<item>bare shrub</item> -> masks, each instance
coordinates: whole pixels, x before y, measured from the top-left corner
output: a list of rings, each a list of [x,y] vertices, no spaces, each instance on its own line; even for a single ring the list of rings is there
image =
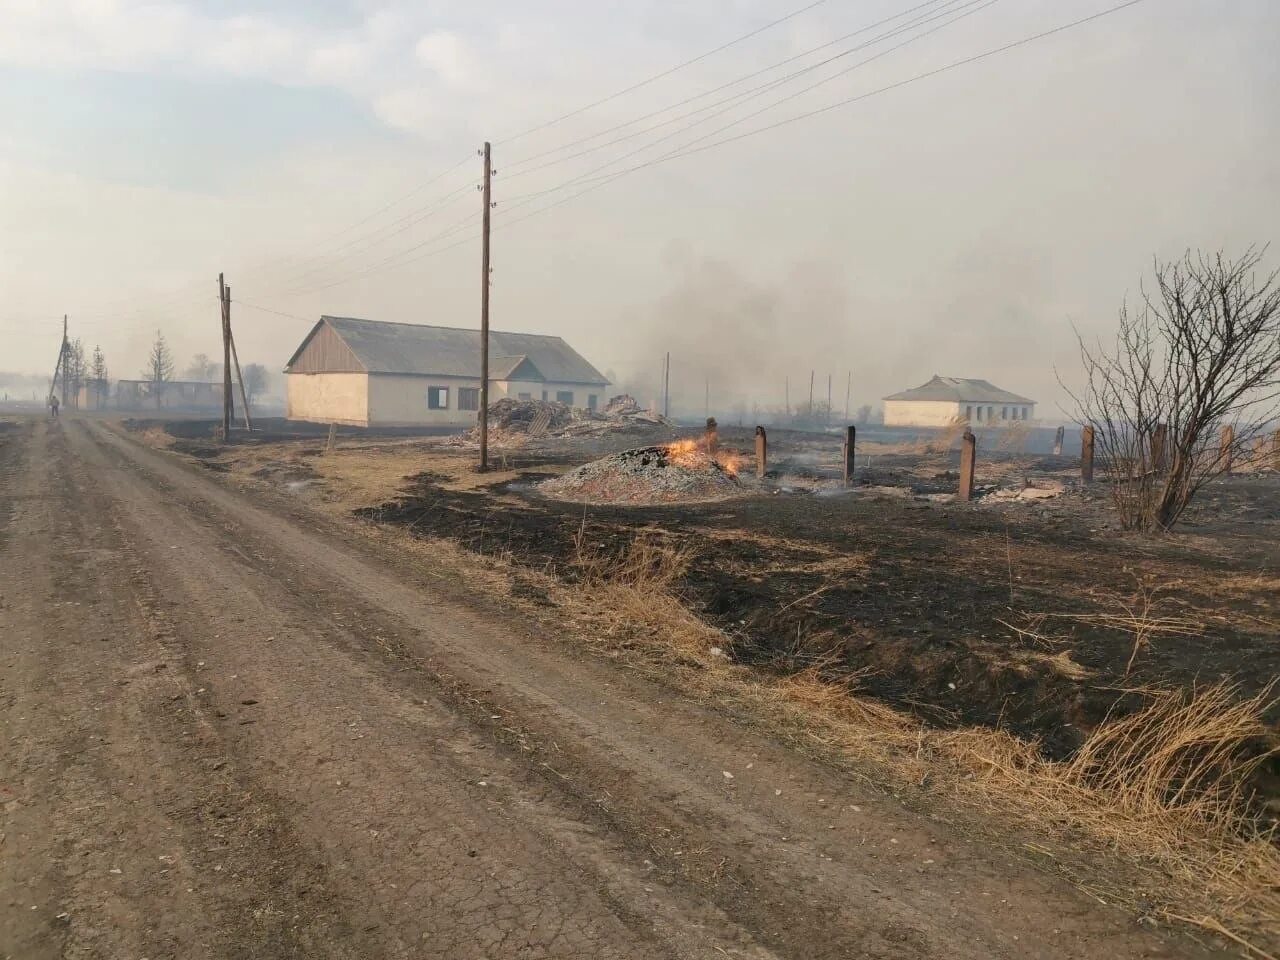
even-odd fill
[[[1154,290],[1144,289],[1139,310],[1121,309],[1115,344],[1090,346],[1078,339],[1086,382],[1079,394],[1072,392],[1078,422],[1094,428],[1096,458],[1109,479],[1121,524],[1126,529],[1163,532],[1175,524],[1200,488],[1229,469],[1232,458],[1243,459],[1278,411],[1280,379],[1280,271],[1256,276],[1266,248],[1251,247],[1237,259],[1201,253],[1154,265]],[[1232,426],[1235,436],[1225,447],[1220,444],[1221,429]]]

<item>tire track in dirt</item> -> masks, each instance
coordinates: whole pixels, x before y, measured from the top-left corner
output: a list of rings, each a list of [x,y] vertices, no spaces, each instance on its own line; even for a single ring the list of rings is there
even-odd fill
[[[263,792],[199,761],[203,751],[218,755],[217,739],[189,706],[189,691],[169,657],[172,634],[159,613],[145,572],[112,520],[111,504],[62,443],[61,424],[38,426],[15,457],[12,450],[3,465],[24,499],[1,564],[6,741],[0,776],[7,792],[0,900],[8,909],[0,926],[0,948],[13,957],[334,957],[329,941],[351,939],[340,923],[324,922],[335,906],[320,897],[320,912],[291,894],[318,871],[279,840],[285,822]],[[273,868],[239,876],[223,864],[244,850]]]
[[[714,947],[749,957],[753,939],[783,957],[887,956],[1195,956],[1195,948],[1136,930],[1118,912],[1099,908],[1065,886],[987,851],[972,849],[945,830],[896,810],[892,804],[753,735],[604,666],[574,663],[515,624],[496,624],[455,604],[444,590],[396,576],[348,544],[257,507],[164,457],[95,428],[96,455],[115,467],[166,591],[196,601],[186,620],[193,646],[228,657],[210,683],[222,704],[255,698],[272,710],[236,718],[235,751],[309,816],[350,817],[357,827],[399,840],[400,848],[375,850],[359,829],[334,830],[329,849],[378,890],[370,913],[450,909],[427,881],[405,894],[385,873],[415,868],[413,790],[442,805],[436,826],[461,839],[520,829],[533,849],[554,849],[553,878],[581,870],[595,889],[576,909],[611,915],[636,937],[648,916],[657,934],[709,930]],[[189,569],[160,570],[171,539],[198,546]],[[344,771],[346,783],[289,784],[308,765]],[[316,688],[341,704],[314,706],[311,718],[289,701]],[[208,615],[218,596],[235,597],[245,608],[235,615]],[[539,956],[500,938],[488,955]],[[410,924],[391,919],[398,944],[412,942]],[[555,902],[575,895],[561,885],[540,891]],[[510,917],[491,901],[480,903],[485,917]],[[376,755],[348,746],[376,739]],[[332,735],[325,739],[314,727],[320,716]],[[724,765],[736,766],[736,780],[720,777]],[[423,931],[448,943],[448,930]]]

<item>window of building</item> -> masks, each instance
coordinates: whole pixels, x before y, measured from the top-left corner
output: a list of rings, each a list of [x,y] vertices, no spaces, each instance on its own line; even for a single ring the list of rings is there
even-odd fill
[[[460,387],[458,391],[458,409],[461,411],[478,411],[480,403],[480,392],[479,388]]]
[[[1001,412],[1001,420],[1009,420],[1009,409],[1007,406],[1003,406]]]
[[[965,421],[972,421],[973,417],[973,409],[972,405],[966,405],[965,410]]]
[[[593,412],[597,410],[598,404],[598,396],[590,393],[587,400],[587,409]]]
[[[572,406],[574,402],[574,393],[571,391],[557,391],[556,397],[557,402]]]
[[[545,388],[541,393],[541,400],[544,402],[548,401],[549,395],[548,391]]]
[[[519,392],[518,395],[518,399],[522,401],[528,401],[532,400],[532,392]]]
[[[428,408],[432,410],[443,410],[448,409],[448,401],[449,387],[437,387],[433,386],[428,388],[427,396]]]
[[[977,421],[981,422],[983,418],[983,408],[980,406],[978,406],[977,411]]]

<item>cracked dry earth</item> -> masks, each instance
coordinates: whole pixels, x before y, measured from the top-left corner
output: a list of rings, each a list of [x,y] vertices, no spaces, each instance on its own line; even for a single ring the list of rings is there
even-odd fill
[[[1151,931],[1035,868],[952,834],[947,826],[902,809],[874,788],[798,756],[770,739],[504,615],[494,600],[477,605],[447,569],[427,571],[296,506],[254,499],[97,421],[24,419],[0,434],[0,956],[15,958],[707,958],[961,958],[1202,957],[1211,953],[1180,935]]]

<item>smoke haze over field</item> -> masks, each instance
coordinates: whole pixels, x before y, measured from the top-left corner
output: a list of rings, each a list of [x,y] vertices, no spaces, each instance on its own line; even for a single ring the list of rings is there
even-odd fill
[[[320,313],[468,327],[478,323],[477,144],[494,139],[493,327],[558,334],[648,401],[668,349],[677,409],[700,414],[707,379],[715,407],[780,405],[784,376],[806,398],[809,371],[834,378],[837,410],[851,370],[854,408],[939,374],[982,378],[1037,399],[1050,417],[1062,398],[1053,369],[1074,370],[1072,322],[1088,335],[1105,332],[1152,262],[1190,247],[1239,249],[1272,239],[1280,198],[1279,5],[1268,1],[1151,0],[1043,40],[762,134],[640,170],[524,221],[519,218],[572,195],[609,159],[623,170],[741,119],[723,138],[865,93],[1107,8],[1112,0],[997,2],[840,77],[837,71],[886,50],[887,42],[814,71],[685,132],[661,121],[782,75],[782,70],[543,159],[536,155],[640,117],[796,55],[793,71],[873,36],[840,39],[914,2],[832,0],[682,70],[525,137],[516,134],[705,52],[802,6],[762,0],[690,5],[661,0],[630,4],[413,3],[408,0],[243,0],[230,12],[205,0],[0,3],[0,286],[0,368],[48,375],[65,312],[88,348],[100,343],[115,376],[136,376],[157,328],[165,330],[180,368],[196,353],[220,354],[216,275],[225,270],[239,304],[233,310],[241,359],[278,370]],[[652,126],[654,132],[540,170],[539,165]],[[801,86],[829,77],[830,83],[748,118]]]

